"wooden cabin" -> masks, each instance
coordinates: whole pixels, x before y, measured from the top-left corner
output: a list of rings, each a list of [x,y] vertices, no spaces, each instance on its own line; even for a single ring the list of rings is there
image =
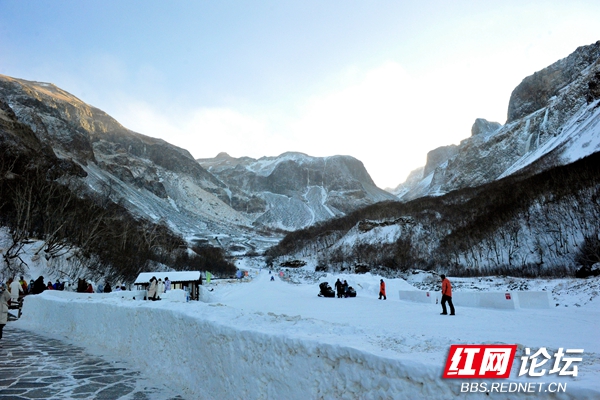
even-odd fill
[[[199,300],[199,286],[202,285],[202,276],[200,271],[178,271],[176,272],[144,272],[139,274],[134,283],[137,290],[148,290],[149,288],[151,278],[155,276],[157,280],[160,279],[164,282],[167,277],[171,282],[171,290],[178,289],[187,290],[190,295],[190,300]]]

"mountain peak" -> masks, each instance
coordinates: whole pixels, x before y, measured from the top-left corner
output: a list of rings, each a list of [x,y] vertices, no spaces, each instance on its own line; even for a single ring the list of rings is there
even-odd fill
[[[471,129],[471,135],[474,136],[482,134],[487,134],[495,131],[502,127],[501,123],[488,121],[482,118],[477,118],[474,123]]]
[[[234,158],[230,156],[227,152],[219,152],[215,158],[216,159],[222,160],[225,159],[230,159],[228,160],[234,159]]]
[[[509,102],[507,123],[524,117],[548,105],[549,100],[558,94],[558,92],[572,82],[587,68],[596,63],[600,56],[600,40],[594,43],[586,46],[581,46],[568,56],[533,74],[525,78],[512,92]]]

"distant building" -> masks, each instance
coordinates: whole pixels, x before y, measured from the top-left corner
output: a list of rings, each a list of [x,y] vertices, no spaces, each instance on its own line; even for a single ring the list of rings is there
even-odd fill
[[[177,272],[144,272],[139,274],[134,283],[137,290],[148,290],[151,277],[156,277],[157,280],[160,279],[164,282],[167,277],[171,283],[171,290],[176,289],[187,289],[190,294],[190,300],[199,300],[199,286],[202,284],[201,271],[179,271]]]

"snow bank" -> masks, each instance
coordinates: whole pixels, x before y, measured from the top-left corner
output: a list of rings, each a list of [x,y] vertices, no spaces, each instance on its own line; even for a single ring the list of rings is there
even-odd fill
[[[440,378],[440,369],[416,362],[388,359],[348,347],[316,341],[298,339],[276,331],[272,333],[240,329],[211,319],[210,314],[232,313],[231,309],[222,305],[208,305],[201,302],[186,303],[188,308],[174,308],[170,301],[150,302],[110,296],[83,296],[72,293],[47,291],[41,295],[26,297],[24,317],[15,324],[25,329],[38,330],[66,336],[71,341],[87,346],[97,346],[100,351],[114,353],[131,360],[144,370],[152,371],[183,391],[190,398],[214,398],[219,397],[252,399],[265,398],[305,399],[312,398],[435,398],[452,390]],[[293,317],[286,323],[294,325]],[[265,321],[265,327],[273,323]],[[254,318],[266,318],[259,315]]]
[[[519,291],[516,292],[518,304],[519,308],[543,309],[547,309],[551,308],[551,302],[550,293],[543,291]]]
[[[457,307],[463,306],[464,307],[476,307],[502,309],[516,309],[516,296],[513,294],[501,292],[454,292],[452,295],[453,304]]]
[[[550,293],[543,291],[513,291],[509,292],[454,292],[452,298],[454,305],[464,307],[476,307],[502,309],[516,309],[520,308],[543,309],[549,309],[551,304]],[[438,293],[432,293],[428,291],[412,290],[402,290],[398,292],[400,300],[424,303],[434,303],[442,299]]]
[[[423,303],[435,303],[436,294],[434,294],[428,291],[412,290],[400,290],[399,293],[399,298],[400,300],[416,302]]]

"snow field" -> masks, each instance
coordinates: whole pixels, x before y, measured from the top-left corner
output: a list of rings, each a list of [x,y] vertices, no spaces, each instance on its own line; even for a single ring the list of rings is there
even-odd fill
[[[19,327],[66,339],[98,353],[116,355],[133,362],[153,377],[181,390],[182,397],[192,399],[403,399],[490,398],[483,393],[460,393],[462,380],[440,378],[451,344],[518,344],[520,351],[525,347],[536,349],[543,346],[554,351],[559,348],[583,348],[585,352],[577,377],[544,377],[544,382],[565,381],[569,384],[567,392],[556,398],[600,398],[600,344],[597,339],[600,317],[597,299],[582,307],[556,308],[541,310],[501,310],[459,307],[456,317],[440,316],[440,305],[412,303],[398,300],[398,291],[412,286],[403,279],[386,279],[388,300],[377,300],[379,277],[371,274],[328,276],[319,279],[333,284],[338,277],[357,289],[358,295],[354,299],[318,298],[318,283],[292,284],[279,280],[271,281],[268,271],[251,271],[252,282],[216,281],[202,288],[203,303],[165,300],[155,302],[51,291],[26,298],[22,319],[14,323]],[[494,393],[492,398],[540,398],[540,393]],[[517,354],[509,382],[541,381],[517,377],[521,354]]]

